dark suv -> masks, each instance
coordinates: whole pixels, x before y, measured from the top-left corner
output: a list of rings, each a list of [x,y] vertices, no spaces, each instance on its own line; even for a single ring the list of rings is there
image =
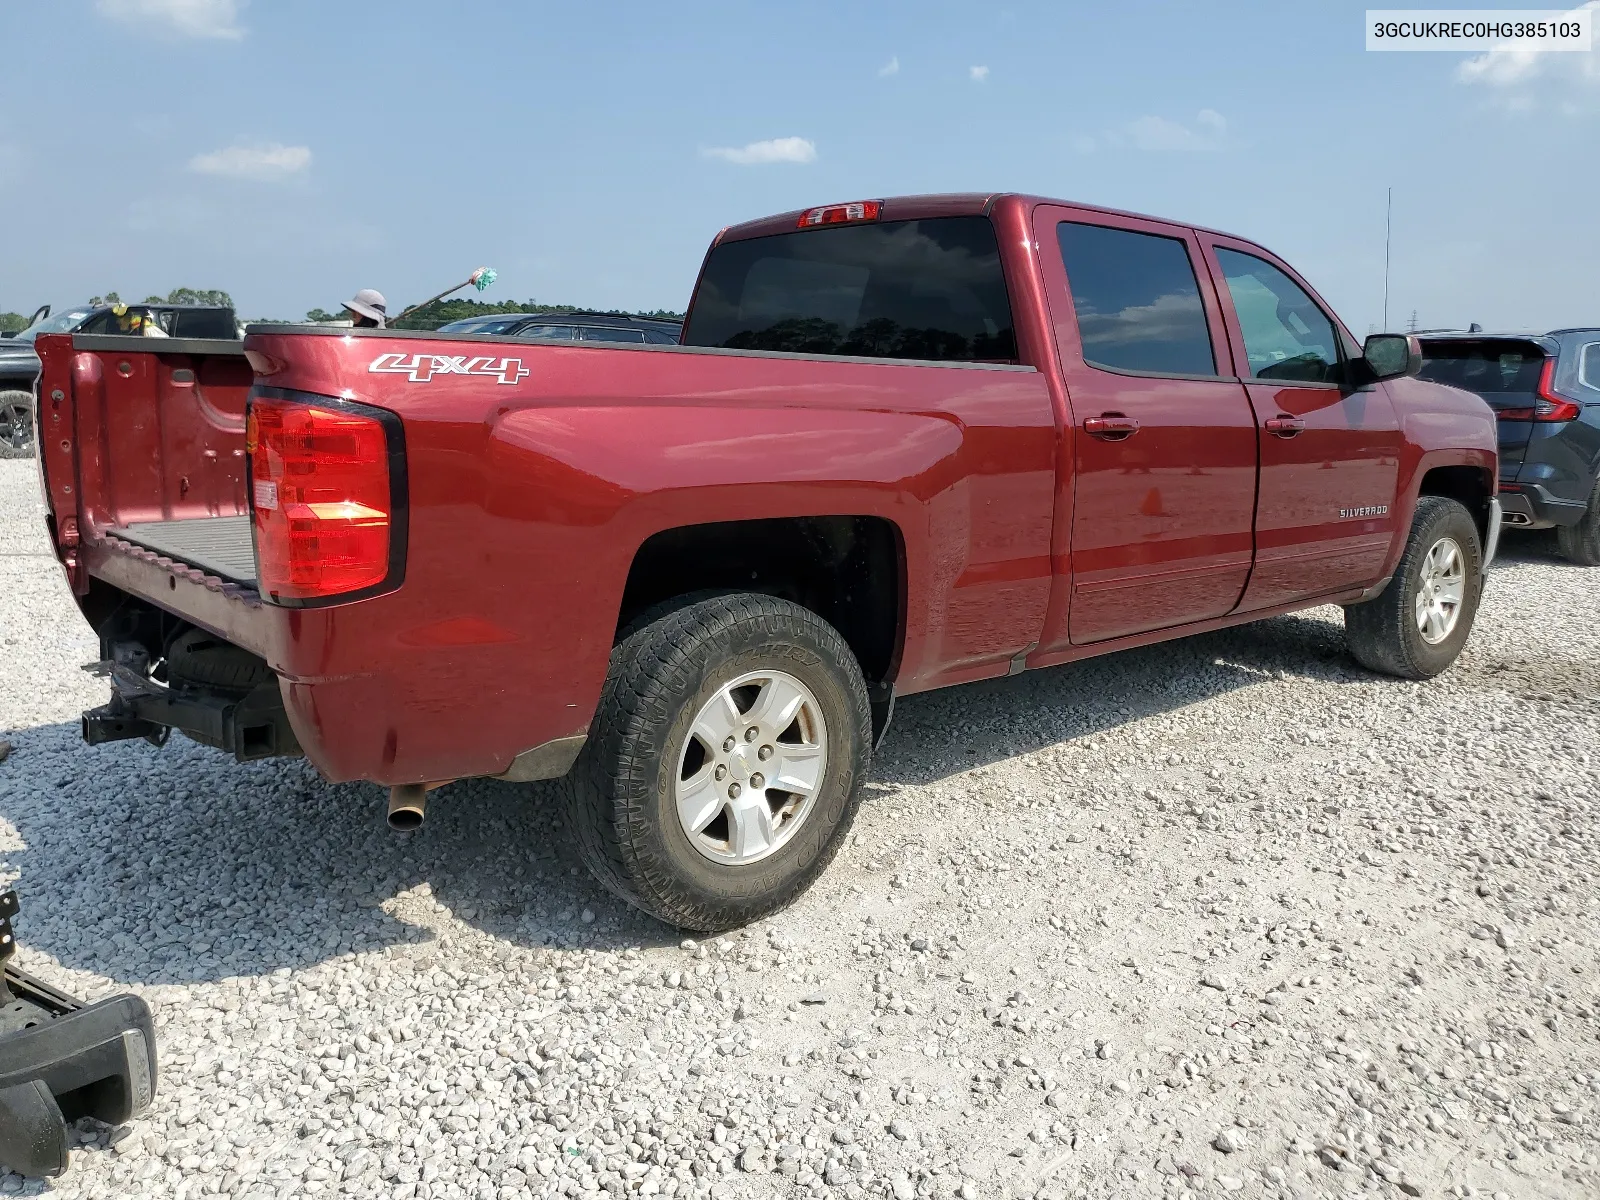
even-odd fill
[[[1497,412],[1499,435],[1499,486],[1505,524],[1532,529],[1555,528],[1562,553],[1575,564],[1600,566],[1600,337],[1600,327],[1560,329],[1547,334],[1427,333],[1420,336],[1425,358],[1420,377],[1477,393]]]
[[[485,334],[509,337],[653,344],[678,344],[682,324],[669,320],[580,311],[565,311],[548,313],[504,313],[466,318],[441,326],[439,332]]]

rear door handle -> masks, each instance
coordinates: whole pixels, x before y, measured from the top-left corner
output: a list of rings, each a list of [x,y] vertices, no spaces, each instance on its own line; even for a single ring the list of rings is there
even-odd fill
[[[1100,416],[1084,418],[1083,429],[1092,436],[1106,440],[1124,440],[1139,429],[1139,421],[1118,413],[1108,413]]]
[[[1305,420],[1285,415],[1267,419],[1263,424],[1266,430],[1282,438],[1292,438],[1305,428]]]

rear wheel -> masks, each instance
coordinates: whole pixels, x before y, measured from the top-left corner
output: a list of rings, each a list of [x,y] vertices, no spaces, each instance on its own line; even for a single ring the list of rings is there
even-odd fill
[[[33,450],[34,437],[33,424],[33,396],[30,392],[17,390],[0,391],[0,458],[18,458],[31,456]]]
[[[1563,556],[1573,563],[1583,566],[1600,566],[1600,480],[1595,487],[1590,495],[1586,512],[1578,522],[1570,526],[1557,526],[1558,547]]]
[[[1468,510],[1457,501],[1437,496],[1421,496],[1418,501],[1406,549],[1388,586],[1373,600],[1345,607],[1346,640],[1355,659],[1370,669],[1407,679],[1424,679],[1440,673],[1455,661],[1468,638],[1480,598],[1482,554],[1477,526]]]
[[[836,853],[860,802],[871,746],[868,697],[856,658],[836,630],[806,608],[765,595],[727,594],[689,604],[635,629],[615,649],[597,714],[568,788],[568,815],[585,862],[601,882],[623,899],[670,924],[709,933],[748,924],[789,904],[813,882]]]

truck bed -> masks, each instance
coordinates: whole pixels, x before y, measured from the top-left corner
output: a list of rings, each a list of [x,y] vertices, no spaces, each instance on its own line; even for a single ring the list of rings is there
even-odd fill
[[[256,583],[256,569],[250,517],[246,515],[223,516],[139,522],[107,530],[107,535],[197,568],[224,580],[253,587]]]

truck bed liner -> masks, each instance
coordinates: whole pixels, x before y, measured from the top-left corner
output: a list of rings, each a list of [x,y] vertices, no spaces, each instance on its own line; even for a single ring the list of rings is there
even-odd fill
[[[202,570],[228,581],[253,586],[257,582],[250,516],[236,515],[134,523],[107,531],[109,535]]]

